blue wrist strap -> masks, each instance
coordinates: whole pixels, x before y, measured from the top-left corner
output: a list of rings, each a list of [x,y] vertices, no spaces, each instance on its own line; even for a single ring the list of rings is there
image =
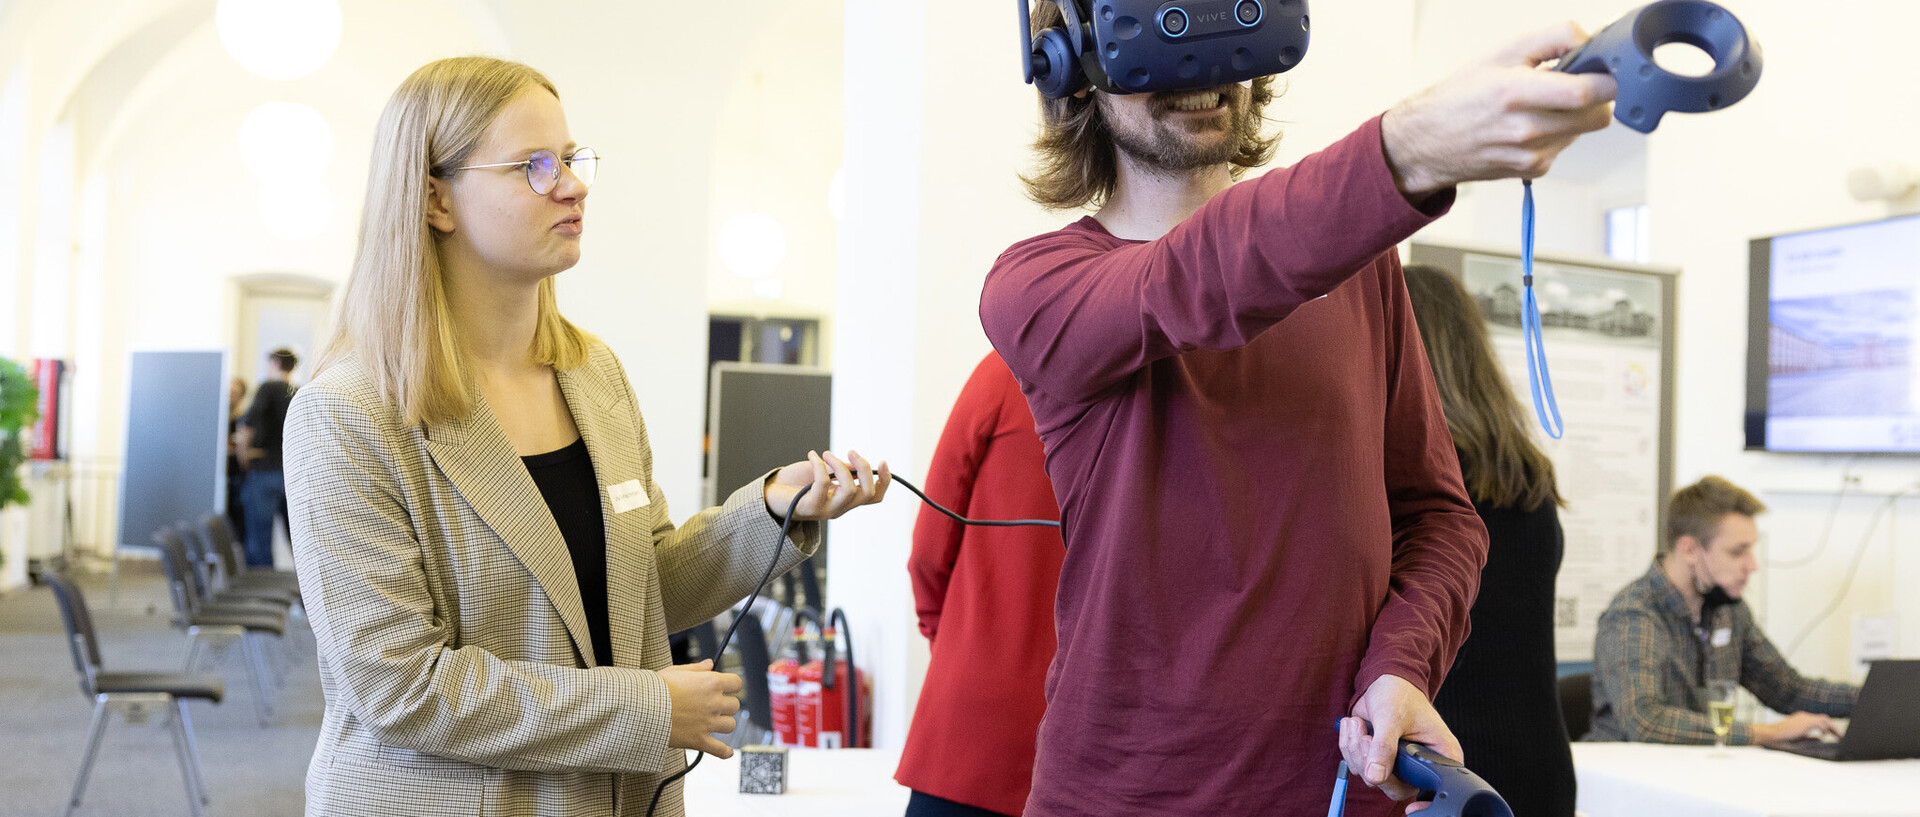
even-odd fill
[[[1564,425],[1554,394],[1545,353],[1540,314],[1533,286],[1533,268],[1535,221],[1535,208],[1530,180],[1523,180],[1522,236],[1521,245],[1524,297],[1521,317],[1523,338],[1529,377],[1529,387],[1533,405],[1542,428],[1552,439],[1560,439],[1564,432]]]

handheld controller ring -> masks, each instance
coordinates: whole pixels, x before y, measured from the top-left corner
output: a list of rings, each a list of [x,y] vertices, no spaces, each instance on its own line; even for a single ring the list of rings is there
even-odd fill
[[[1738,20],[1725,9],[1708,0],[1658,0],[1629,13],[1591,37],[1578,51],[1561,60],[1555,70],[1570,73],[1611,73],[1619,84],[1614,115],[1622,124],[1642,133],[1652,133],[1666,112],[1702,113],[1729,107],[1747,96],[1759,82],[1762,68],[1761,50]],[[1701,76],[1678,75],[1659,66],[1653,58],[1654,49],[1674,42],[1696,46],[1714,59],[1714,69]]]

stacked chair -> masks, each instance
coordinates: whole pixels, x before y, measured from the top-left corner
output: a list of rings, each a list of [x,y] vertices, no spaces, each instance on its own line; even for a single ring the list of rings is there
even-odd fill
[[[270,634],[280,643],[287,629],[289,604],[282,590],[263,596],[236,589],[214,591],[202,577],[206,563],[204,558],[196,559],[188,549],[189,534],[180,526],[172,526],[155,533],[175,615],[174,624],[188,635],[190,642],[185,669],[190,672],[195,668],[203,645],[220,649],[239,641],[247,654],[249,679],[255,693],[256,713],[262,727],[271,724],[274,708],[267,681],[269,672],[261,640]]]
[[[295,607],[299,607],[299,589],[296,572],[253,567],[245,564],[243,550],[226,516],[219,514],[210,514],[203,519],[201,529],[203,546],[207,552],[207,558],[219,571],[223,588],[232,590],[271,589],[283,590],[290,594]]]
[[[193,817],[200,817],[210,800],[202,776],[187,703],[191,700],[204,700],[218,705],[224,696],[223,682],[216,677],[183,673],[116,673],[104,671],[98,640],[88,609],[78,588],[64,576],[50,572],[41,575],[52,588],[65,624],[71,653],[82,693],[94,701],[89,737],[66,812],[69,816],[79,805],[111,715],[118,714],[132,723],[142,722],[152,713],[170,717],[175,746]]]

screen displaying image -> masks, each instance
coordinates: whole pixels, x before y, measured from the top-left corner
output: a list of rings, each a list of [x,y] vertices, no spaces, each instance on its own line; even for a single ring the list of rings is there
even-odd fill
[[[1748,374],[1764,376],[1764,391],[1749,383],[1749,447],[1778,451],[1839,452],[1920,452],[1920,359],[1914,355],[1914,339],[1920,335],[1920,215],[1756,240],[1753,254],[1755,287],[1765,285],[1764,324],[1754,315]],[[1765,350],[1763,359],[1752,353],[1754,345]]]

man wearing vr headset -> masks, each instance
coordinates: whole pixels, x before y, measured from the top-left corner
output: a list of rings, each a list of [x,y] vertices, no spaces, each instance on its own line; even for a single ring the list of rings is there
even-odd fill
[[[1396,741],[1404,737],[1458,757],[1460,747],[1429,703],[1466,634],[1487,538],[1466,493],[1393,248],[1449,208],[1458,182],[1540,175],[1576,136],[1606,126],[1613,79],[1535,70],[1585,41],[1570,24],[1530,35],[1385,112],[1317,154],[1239,185],[1234,178],[1271,157],[1273,144],[1258,134],[1272,78],[1187,91],[1118,95],[1090,89],[1043,101],[1038,170],[1025,180],[1035,200],[1056,208],[1097,207],[1092,216],[1009,248],[987,276],[980,312],[988,336],[1020,381],[1043,438],[1069,545],[1056,603],[1058,642],[1026,815],[1303,814],[1325,809],[1341,759],[1386,796],[1356,786],[1347,813],[1383,816],[1415,792],[1391,776]],[[1033,9],[1036,32],[1058,23],[1058,9],[1044,2]]]

